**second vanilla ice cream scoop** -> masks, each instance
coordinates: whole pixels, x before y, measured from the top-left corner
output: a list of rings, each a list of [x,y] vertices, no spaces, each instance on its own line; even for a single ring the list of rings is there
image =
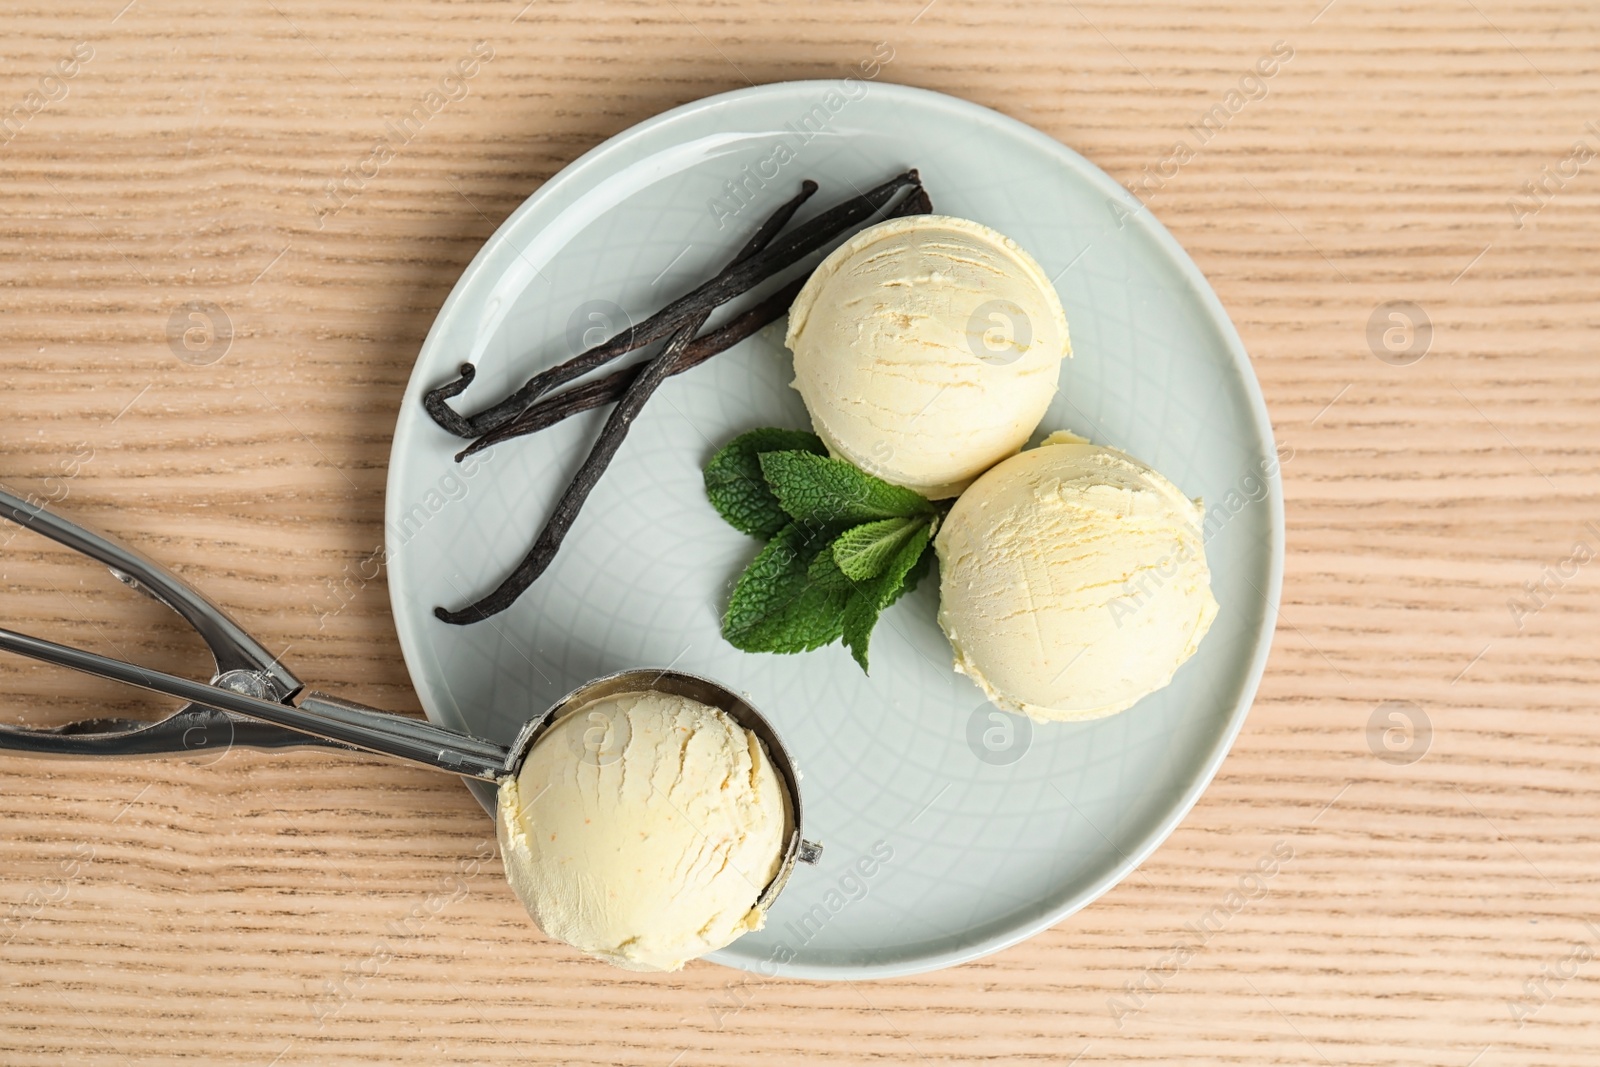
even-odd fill
[[[939,621],[954,649],[956,670],[971,677],[996,705],[1042,721],[1092,719],[1119,712],[1168,684],[1179,667],[1192,656],[1218,613],[1204,550],[1201,508],[1158,472],[1115,449],[1093,445],[1070,433],[1055,433],[1038,447],[1006,460],[982,476],[954,505],[934,541],[941,572]]]
[[[807,281],[791,308],[786,341],[794,356],[794,387],[802,394],[816,431],[830,452],[883,479],[937,499],[954,496],[995,463],[1017,452],[1036,428],[1055,394],[1062,359],[1070,355],[1067,319],[1052,282],[1035,260],[1011,239],[977,222],[949,216],[921,215],[890,220],[865,229],[828,256]]]

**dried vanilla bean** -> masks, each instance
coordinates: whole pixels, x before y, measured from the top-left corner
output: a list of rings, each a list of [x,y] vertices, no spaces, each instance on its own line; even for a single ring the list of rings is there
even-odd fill
[[[615,401],[620,397],[649,360],[633,364],[604,377],[575,385],[540,400],[511,423],[476,440],[456,455],[457,462],[492,445],[547,428],[569,417]],[[805,281],[802,277],[791,282],[748,310],[711,332],[694,340],[685,346],[670,374],[681,373],[734,346],[786,314]]]
[[[642,364],[635,364],[602,378],[576,385],[541,399],[510,423],[478,439],[455,456],[457,462],[494,444],[545,429],[569,417],[616,400],[639,372]],[[712,332],[691,342],[680,355],[672,374],[681,373],[730,348],[785,315],[806,280],[802,277],[789,283],[751,308]],[[926,191],[919,187],[887,213],[886,218],[931,213],[933,209]]]
[[[621,445],[632,424],[657,386],[670,374],[675,360],[704,319],[684,324],[671,339],[660,357],[644,365],[644,369],[627,387],[590,452],[562,496],[531,549],[518,566],[495,590],[471,605],[455,611],[436,606],[435,616],[446,623],[461,625],[477,622],[504,611],[548,568],[582,506]]]

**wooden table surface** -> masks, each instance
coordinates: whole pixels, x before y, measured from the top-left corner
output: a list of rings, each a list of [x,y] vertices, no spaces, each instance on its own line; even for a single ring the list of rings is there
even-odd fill
[[[269,0],[210,6],[187,0],[8,1],[0,43],[0,481],[138,545],[225,604],[304,675],[381,706],[416,711],[380,579],[334,590],[377,546],[390,432],[414,356],[442,300],[484,239],[538,185],[600,140],[674,105],[750,83],[841,76],[887,42],[884,79],[960,94],[1039,127],[1131,185],[1193,255],[1244,335],[1282,443],[1289,532],[1282,615],[1258,701],[1231,756],[1188,820],[1132,878],[1053,930],[981,962],[918,978],[848,985],[753,979],[704,963],[668,977],[621,974],[541,939],[504,886],[484,814],[454,780],[368,760],[296,752],[103,765],[0,758],[0,1063],[411,1063],[746,1064],[754,1057],[858,1063],[1600,1064],[1600,720],[1594,708],[1600,539],[1600,367],[1593,356],[1600,319],[1600,32],[1592,6],[1495,0],[1128,3],[942,0],[873,3]],[[0,552],[6,625],[192,672],[201,647],[171,616],[29,534]],[[318,220],[327,184],[360,167],[385,119],[410,108],[482,40],[494,57],[339,213]],[[41,724],[149,703],[7,656],[0,664],[6,720]],[[190,335],[203,358],[174,358],[191,300],[221,308],[233,336]],[[1293,852],[1264,891],[1233,907],[1227,894],[1272,849]],[[1219,905],[1227,920],[1180,965],[1171,950]]]

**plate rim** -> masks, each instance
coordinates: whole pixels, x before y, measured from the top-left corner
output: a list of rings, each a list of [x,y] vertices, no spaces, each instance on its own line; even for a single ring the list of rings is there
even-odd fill
[[[1195,777],[1165,815],[1108,871],[1064,903],[1021,921],[1006,931],[954,950],[885,963],[852,965],[787,963],[772,975],[720,951],[704,957],[707,961],[765,976],[817,980],[866,980],[903,977],[957,966],[1010,948],[1057,924],[1102,897],[1135,870],[1169,838],[1206,792],[1231,750],[1253,706],[1276,633],[1286,548],[1285,512],[1280,464],[1267,471],[1268,539],[1264,623],[1256,628],[1241,693]],[[1027,141],[1123,206],[1126,218],[1139,224],[1189,285],[1238,370],[1255,441],[1263,456],[1278,456],[1271,420],[1254,366],[1234,323],[1202,271],[1151,209],[1091,160],[1044,132],[992,108],[942,92],[891,82],[871,81],[867,94],[887,94],[919,107],[946,108],[989,126],[996,133]],[[658,128],[729,103],[839,88],[838,78],[769,82],[723,92],[678,105],[619,131],[572,160],[525,198],[484,241],[439,308],[416,355],[396,417],[385,480],[384,539],[386,558],[394,558],[393,536],[400,506],[397,472],[402,423],[415,418],[426,384],[421,376],[424,359],[439,341],[441,324],[451,319],[493,254],[525,216],[581,179],[589,168]],[[419,678],[419,634],[399,603],[399,586],[386,566],[385,575],[392,617],[408,676],[428,720],[450,728],[464,728],[446,709],[431,707]],[[493,792],[486,783],[462,779],[491,816]]]

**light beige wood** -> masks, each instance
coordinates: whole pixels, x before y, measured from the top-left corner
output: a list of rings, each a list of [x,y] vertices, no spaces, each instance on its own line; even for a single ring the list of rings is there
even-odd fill
[[[1517,623],[1507,601],[1567,559],[1577,539],[1600,551],[1600,367],[1593,354],[1600,313],[1600,161],[1578,169],[1520,226],[1508,201],[1582,142],[1600,152],[1600,30],[1584,3],[1155,3],[617,3],[133,0],[62,6],[12,0],[0,36],[0,107],[29,115],[0,148],[0,479],[142,546],[224,603],[308,676],[385,707],[415,710],[379,579],[316,628],[334,582],[378,544],[388,438],[413,357],[438,306],[485,236],[540,183],[601,139],[673,105],[751,82],[840,75],[886,40],[895,52],[882,77],[966,96],[1032,123],[1132,183],[1281,40],[1294,56],[1148,201],[1214,283],[1252,353],[1282,443],[1290,539],[1282,619],[1259,700],[1231,758],[1184,826],[1125,884],[1043,936],[979,963],[919,978],[859,985],[753,982],[706,964],[669,977],[626,976],[533,937],[494,860],[470,866],[490,827],[464,789],[430,773],[304,752],[95,767],[0,758],[0,1060],[7,1064],[505,1062],[666,1064],[1035,1062],[1455,1065],[1600,1064],[1600,961],[1600,827],[1595,564],[1549,583],[1546,607]],[[8,624],[183,671],[199,650],[168,617],[67,555],[20,536],[0,552]],[[355,200],[319,228],[313,205],[326,183],[365,158],[372,137],[482,39],[495,58]],[[146,705],[120,692],[7,658],[0,665],[6,718],[38,723]],[[1427,357],[1403,368],[1373,357],[1366,326],[1376,305],[1397,299],[1424,306],[1435,330]],[[188,299],[222,305],[237,335],[219,363],[190,367],[168,351],[168,316]],[[1367,719],[1384,700],[1415,701],[1435,727],[1425,759],[1396,767],[1368,750]],[[1175,972],[1167,953],[1275,845],[1294,858]],[[80,41],[94,49],[71,79],[40,84]],[[1112,1002],[1141,980],[1151,993],[1118,1024]]]

